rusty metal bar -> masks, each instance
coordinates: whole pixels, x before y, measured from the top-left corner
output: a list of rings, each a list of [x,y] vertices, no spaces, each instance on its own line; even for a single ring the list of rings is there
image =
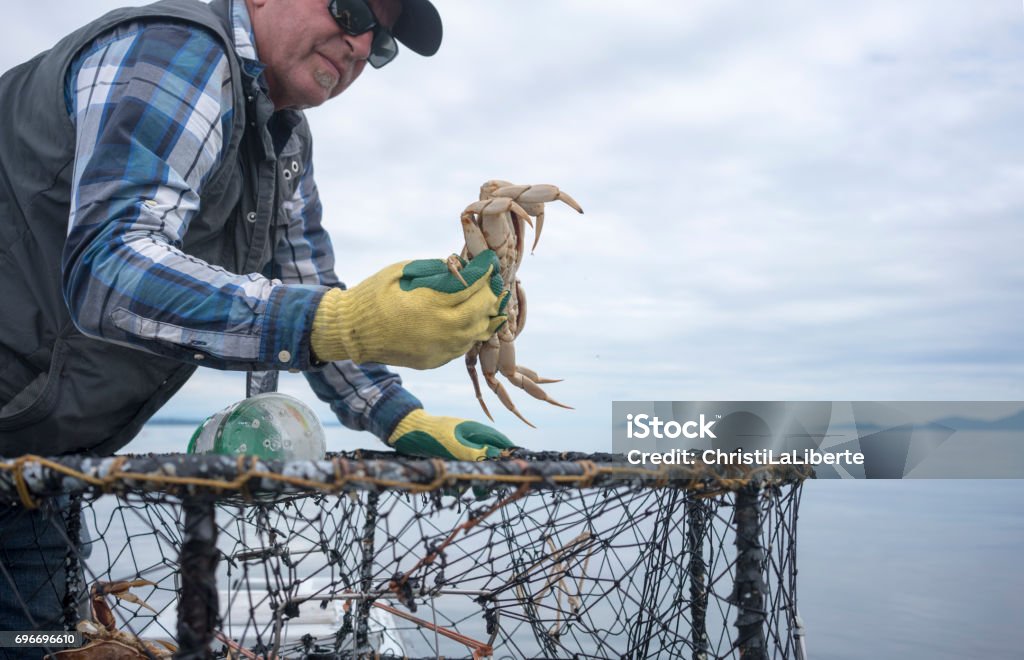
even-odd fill
[[[736,545],[737,549],[736,573],[731,600],[738,608],[735,625],[738,631],[737,646],[741,658],[745,660],[768,660],[767,647],[764,628],[766,620],[765,604],[767,587],[764,580],[762,568],[765,560],[765,553],[760,540],[761,528],[759,499],[760,489],[754,485],[738,489],[735,498]]]
[[[375,553],[375,537],[377,520],[379,493],[371,492],[367,495],[366,514],[361,541],[362,559],[360,568],[361,590],[365,593],[369,593],[373,586],[373,568]],[[373,601],[369,598],[360,598],[356,609],[355,638],[357,653],[370,650],[369,639],[369,625],[370,611]]]
[[[66,630],[74,630],[76,625],[81,618],[79,598],[85,591],[84,576],[81,559],[82,499],[80,495],[71,495],[69,501],[69,505],[65,513],[64,525],[67,536],[68,549],[65,555],[65,589],[63,601],[63,625]]]
[[[708,512],[702,499],[689,499],[686,505],[687,527],[687,548],[690,557],[688,566],[689,578],[692,660],[706,660],[709,647],[709,642],[706,624],[706,616],[708,604],[707,567],[704,556],[704,541],[708,523]]]
[[[218,596],[216,576],[218,553],[216,546],[217,532],[214,500],[207,498],[186,498],[181,505],[184,520],[183,540],[179,558],[181,585],[178,612],[177,636],[179,648],[175,658],[193,660],[212,658],[210,645],[219,626]]]

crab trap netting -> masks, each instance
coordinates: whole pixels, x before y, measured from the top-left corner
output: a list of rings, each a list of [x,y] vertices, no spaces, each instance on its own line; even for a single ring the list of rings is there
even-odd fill
[[[796,607],[796,524],[801,482],[810,472],[795,467],[632,466],[615,456],[519,452],[513,459],[472,463],[402,458],[390,453],[357,452],[318,462],[280,462],[183,455],[42,459],[31,456],[0,464],[0,499],[47,521],[67,546],[46,587],[63,595],[58,627],[82,630],[99,658],[116,645],[133,649],[137,656],[264,658],[440,657],[559,658],[767,658],[800,657]]]

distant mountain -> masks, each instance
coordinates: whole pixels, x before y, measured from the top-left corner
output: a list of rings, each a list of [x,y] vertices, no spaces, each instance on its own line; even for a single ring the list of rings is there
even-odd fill
[[[919,430],[929,429],[934,430],[952,429],[958,431],[1024,431],[1024,408],[1022,410],[1009,416],[994,420],[986,420],[961,416],[951,416],[914,424],[909,422],[895,425],[874,423],[862,418],[854,422],[838,424],[830,424],[829,428],[834,431],[851,430],[857,431],[861,434],[911,426]]]
[[[1024,431],[1024,409],[1012,415],[999,419],[990,421],[963,417],[951,417],[943,418],[934,422],[958,430],[1010,431]]]
[[[959,431],[1024,431],[1024,408],[1022,410],[1009,416],[991,421],[974,418],[958,416],[951,416],[912,425],[918,429],[931,429],[935,430],[948,429]],[[889,425],[881,425],[859,420],[855,423],[840,424],[829,426],[834,430],[855,429],[860,431],[861,433],[886,430],[893,427]],[[911,426],[910,422],[896,427]]]
[[[198,419],[176,418],[168,417],[166,418],[152,418],[145,423],[149,425],[167,426],[172,425],[188,425],[197,426],[205,419]]]

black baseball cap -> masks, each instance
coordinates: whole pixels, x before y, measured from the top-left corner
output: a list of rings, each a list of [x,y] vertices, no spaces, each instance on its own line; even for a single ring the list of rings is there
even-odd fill
[[[424,56],[430,56],[436,53],[442,41],[442,24],[440,16],[437,10],[429,0],[402,0],[403,10],[393,28],[392,33],[397,40],[412,51]]]

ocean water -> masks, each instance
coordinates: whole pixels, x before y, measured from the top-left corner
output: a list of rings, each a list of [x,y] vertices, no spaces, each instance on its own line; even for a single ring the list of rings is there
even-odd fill
[[[805,485],[798,524],[799,609],[808,629],[808,649],[810,658],[1020,658],[1024,644],[1024,599],[1024,480],[919,480],[811,481]]]
[[[1024,551],[1024,480],[913,480],[893,481],[811,480],[805,485],[800,508],[797,538],[799,610],[806,627],[808,658],[816,659],[903,658],[1017,658],[1024,647],[1024,574],[1020,557]],[[127,449],[135,453],[183,451],[194,427],[150,425]],[[380,448],[373,438],[367,437],[366,447]]]

